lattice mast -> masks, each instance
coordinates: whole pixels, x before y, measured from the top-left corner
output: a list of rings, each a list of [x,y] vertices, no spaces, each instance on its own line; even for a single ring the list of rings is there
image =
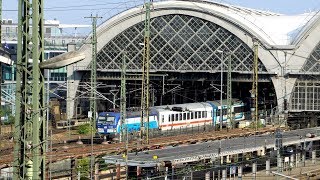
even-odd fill
[[[145,140],[148,145],[149,141],[149,75],[150,55],[150,8],[152,1],[148,2],[147,1],[144,5],[146,9],[145,14],[145,24],[144,31],[145,29],[144,40],[144,52],[143,56],[142,73],[142,85],[141,104],[141,114],[140,131],[140,135],[141,141],[145,136]]]
[[[2,0],[0,0],[0,49],[2,49]],[[2,86],[1,88],[2,80],[2,64],[0,61],[0,105],[1,107],[2,97]],[[0,123],[0,135],[1,133],[1,121]]]
[[[43,62],[44,54],[44,43],[43,20],[43,0],[33,0],[31,5],[30,0],[19,0],[18,9],[18,14],[19,18],[18,25],[17,66],[16,101],[15,129],[14,138],[14,160],[13,164],[14,170],[14,174],[13,179],[45,179],[45,155],[46,149],[44,115],[44,106],[45,102],[44,95],[44,85],[43,70],[40,70],[39,63]],[[30,17],[32,20],[32,39],[30,36],[30,23],[29,25]],[[27,62],[32,56],[32,63]]]
[[[257,40],[254,40],[254,58],[253,75],[253,82],[252,86],[251,95],[253,103],[253,106],[251,107],[252,115],[252,119],[255,125],[255,130],[259,129],[258,128],[258,48],[259,46]]]
[[[120,126],[121,130],[120,134],[120,138],[119,138],[121,142],[123,142],[125,137],[124,136],[124,127],[126,116],[126,55],[124,51],[123,53],[122,63],[121,74],[121,85],[120,102],[120,109],[121,117]],[[125,125],[126,129],[127,129],[127,125]],[[127,135],[127,130],[126,132]]]
[[[128,179],[128,172],[129,174],[128,165],[128,143],[129,145],[128,125],[126,121],[126,53],[127,52],[123,51],[123,55],[121,73],[121,83],[120,102],[120,109],[121,117],[120,126],[121,130],[120,135],[120,141],[124,142],[125,140],[125,152],[126,170],[126,179]]]
[[[232,70],[231,63],[232,65],[231,60],[231,55],[232,54],[228,53],[228,66],[227,83],[227,121],[228,121],[231,123],[226,125],[230,127],[226,127],[229,128],[233,128],[234,122],[233,124],[232,111],[232,83],[231,74]]]
[[[91,125],[94,130],[96,126],[96,121],[97,105],[96,101],[97,81],[97,73],[96,75],[97,69],[96,57],[97,53],[97,37],[96,33],[97,19],[103,17],[93,16],[92,17],[92,13],[90,17],[84,17],[86,18],[90,18],[92,21],[92,35],[91,39],[92,51],[91,72],[91,80],[90,84],[91,88],[90,95],[90,105],[91,121]]]

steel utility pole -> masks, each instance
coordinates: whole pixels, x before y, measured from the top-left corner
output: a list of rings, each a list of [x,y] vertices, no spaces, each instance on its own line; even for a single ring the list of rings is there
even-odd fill
[[[14,174],[13,179],[45,179],[45,152],[46,145],[45,136],[44,109],[45,100],[44,97],[44,85],[43,70],[40,70],[39,63],[43,62],[44,52],[43,15],[43,0],[32,0],[31,4],[29,0],[19,0],[18,9],[18,29],[17,62],[16,101],[15,127],[16,129],[14,135],[14,160],[13,164],[14,170]],[[32,18],[32,39],[30,36],[30,18]],[[32,63],[27,62],[32,58]]]
[[[252,86],[251,95],[253,103],[253,107],[251,107],[252,119],[255,125],[255,129],[257,132],[258,126],[258,43],[256,39],[254,39],[254,58],[253,75],[253,82]]]
[[[0,51],[2,48],[2,0],[0,0]],[[1,105],[2,99],[2,85],[1,87],[2,83],[2,64],[0,61],[0,110],[2,107],[2,103]],[[0,120],[0,135],[1,133],[1,124],[2,126],[1,122],[2,123],[1,119]],[[0,117],[1,118],[1,115]]]
[[[231,123],[229,125],[228,122],[227,123],[227,129],[232,128],[233,128],[234,122],[233,123],[232,112],[232,85],[231,72],[232,70],[231,63],[232,65],[231,60],[231,53],[228,53],[228,67],[227,84],[227,121],[228,121]]]
[[[103,17],[93,16],[92,17],[92,13],[90,17],[84,17],[92,19],[92,35],[91,39],[92,51],[91,70],[91,82],[90,87],[91,85],[90,98],[90,111],[87,117],[91,117],[91,121],[90,119],[91,125],[91,154],[90,173],[91,179],[95,178],[94,177],[93,172],[94,159],[93,152],[93,136],[94,130],[96,126],[96,120],[97,106],[96,101],[97,83],[96,79],[97,77],[96,73],[97,69],[96,65],[97,45],[97,37],[96,33],[97,19]]]
[[[93,16],[92,17],[92,13],[90,17],[84,17],[92,19],[92,35],[91,39],[92,51],[91,70],[91,82],[90,87],[91,85],[90,98],[90,110],[89,115],[91,118],[91,125],[94,130],[95,127],[96,116],[97,110],[96,98],[96,94],[97,88],[96,90],[97,83],[96,79],[97,77],[96,73],[97,69],[96,63],[97,47],[97,37],[96,33],[97,19],[103,17]]]
[[[142,140],[145,135],[146,139],[146,143],[149,144],[149,74],[150,54],[150,8],[152,0],[151,2],[146,2],[145,5],[144,5],[146,9],[145,14],[145,24],[144,31],[145,29],[144,40],[144,52],[143,56],[142,73],[142,84],[141,103],[141,112],[140,133],[140,139]]]
[[[122,143],[124,140],[124,127],[126,116],[126,55],[124,51],[123,53],[121,77],[121,82],[120,105],[121,120],[120,123],[120,138],[119,138]],[[127,130],[127,123],[125,126]]]
[[[121,78],[121,82],[120,107],[121,117],[120,126],[121,130],[120,135],[120,140],[123,141],[124,141],[125,138],[125,153],[126,169],[126,179],[128,179],[128,124],[126,121],[126,52],[124,51],[123,53]],[[124,137],[124,130],[127,132],[125,132],[126,136],[127,137]],[[124,128],[125,126],[125,130]]]

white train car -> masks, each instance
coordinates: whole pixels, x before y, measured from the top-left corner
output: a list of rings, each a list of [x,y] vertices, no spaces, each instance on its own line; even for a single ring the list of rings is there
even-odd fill
[[[171,105],[157,106],[152,108],[158,112],[159,124],[159,129],[164,130],[173,129],[186,128],[194,126],[200,126],[213,123],[213,108],[210,104],[205,102],[200,102],[202,103],[193,103],[181,104]]]

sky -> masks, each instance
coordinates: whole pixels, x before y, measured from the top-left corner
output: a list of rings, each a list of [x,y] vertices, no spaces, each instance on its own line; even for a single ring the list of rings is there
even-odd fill
[[[103,18],[98,21],[98,25],[111,17],[131,7],[143,4],[145,0],[44,0],[45,15],[45,19],[53,19],[55,18],[64,24],[91,24],[91,20],[83,17],[97,14]],[[299,14],[312,11],[320,11],[320,0],[217,0],[214,2],[220,2],[235,5],[256,9],[265,10],[278,13],[290,15]],[[12,19],[17,23],[17,18],[18,0],[2,0],[2,5],[3,9],[2,18],[5,19]]]

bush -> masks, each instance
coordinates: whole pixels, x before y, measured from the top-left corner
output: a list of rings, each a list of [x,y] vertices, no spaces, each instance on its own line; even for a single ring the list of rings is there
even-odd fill
[[[256,124],[253,120],[253,122],[251,122],[249,127],[253,129],[255,129],[256,128]],[[258,123],[257,128],[262,128],[264,127],[264,124],[261,123],[261,120],[258,120]]]
[[[5,120],[4,125],[9,125],[14,124],[15,117],[11,115],[8,116],[8,121],[6,121]]]
[[[78,163],[77,168],[77,170],[80,174],[80,179],[84,179],[82,180],[88,179],[88,177],[90,173],[90,160],[87,156],[86,158],[80,159],[78,160],[77,165]]]
[[[84,125],[80,125],[78,128],[78,133],[81,134],[89,134],[91,131],[91,125],[89,124],[82,124]]]

